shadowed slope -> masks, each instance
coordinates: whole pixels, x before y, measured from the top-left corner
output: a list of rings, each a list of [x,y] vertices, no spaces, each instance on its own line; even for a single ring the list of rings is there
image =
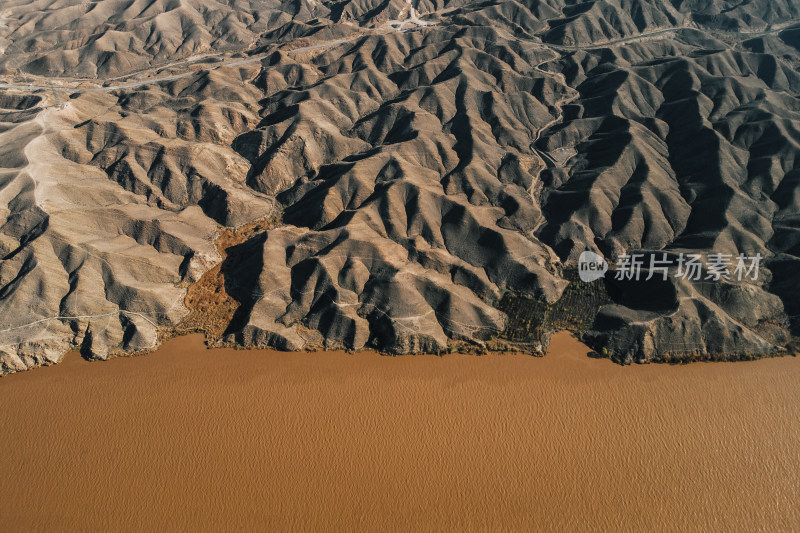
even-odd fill
[[[742,283],[671,280],[641,285],[608,282],[595,319],[579,331],[594,348],[622,362],[722,357],[747,358],[781,352],[797,334],[800,117],[796,7],[790,2],[659,2],[625,0],[572,3],[469,2],[227,2],[110,0],[88,6],[10,3],[0,15],[1,68],[7,73],[28,73],[35,88],[20,83],[0,95],[0,217],[0,299],[4,372],[56,360],[67,346],[78,344],[95,357],[155,346],[157,329],[172,330],[183,321],[188,285],[192,324],[212,323],[214,340],[286,348],[374,346],[391,352],[444,351],[458,341],[482,348],[490,338],[529,329],[542,335],[523,344],[541,352],[555,323],[522,325],[519,316],[537,316],[536,306],[564,310],[581,305],[579,289],[564,292],[581,252],[591,249],[613,262],[627,253],[759,254],[766,260],[760,278]],[[223,265],[213,241],[232,228],[278,217],[283,223],[248,232]],[[77,68],[75,76],[101,76],[105,89],[67,79],[38,79],[35,74],[63,75]],[[194,296],[206,288],[221,305],[200,320]],[[36,84],[62,84],[65,93],[35,89]],[[498,304],[506,298],[530,309]]]

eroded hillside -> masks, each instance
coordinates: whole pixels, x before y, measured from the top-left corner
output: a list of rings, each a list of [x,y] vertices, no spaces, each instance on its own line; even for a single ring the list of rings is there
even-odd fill
[[[6,373],[56,361],[72,345],[95,357],[153,348],[166,332],[202,328],[212,341],[295,349],[314,347],[374,348],[401,353],[509,343],[533,351],[545,350],[550,329],[569,326],[601,353],[620,361],[760,356],[785,351],[800,332],[800,158],[800,9],[790,1],[700,2],[599,1],[595,2],[262,2],[105,0],[97,2],[7,2],[0,13],[0,223],[0,363]],[[617,281],[609,274],[599,291],[578,285],[572,270],[587,249],[614,263],[626,254],[699,254],[706,259],[702,280]],[[761,275],[748,281],[706,280],[708,254],[763,256]]]

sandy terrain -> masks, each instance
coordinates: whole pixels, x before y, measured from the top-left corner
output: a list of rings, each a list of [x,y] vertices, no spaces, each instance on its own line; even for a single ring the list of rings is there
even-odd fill
[[[750,362],[678,366],[652,365],[626,367],[584,357],[587,349],[564,334],[557,334],[545,359],[519,355],[380,357],[372,353],[285,353],[266,351],[205,350],[198,336],[173,339],[151,356],[89,363],[70,353],[63,364],[0,378],[0,421],[4,443],[0,469],[3,530],[234,530],[269,525],[271,529],[448,530],[527,530],[532,527],[579,530],[714,530],[791,529],[800,527],[800,421],[800,360],[791,357]]]

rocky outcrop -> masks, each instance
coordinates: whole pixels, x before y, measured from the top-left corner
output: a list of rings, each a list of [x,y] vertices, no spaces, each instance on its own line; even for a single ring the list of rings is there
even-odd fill
[[[591,329],[583,336],[588,344],[609,357],[621,363],[642,362],[676,362],[698,360],[737,360],[753,358],[775,353],[790,340],[784,308],[778,297],[750,284],[714,283],[693,283],[672,278],[667,281],[657,280],[634,282],[618,282],[613,277],[608,281],[609,292],[616,302],[601,308]]]

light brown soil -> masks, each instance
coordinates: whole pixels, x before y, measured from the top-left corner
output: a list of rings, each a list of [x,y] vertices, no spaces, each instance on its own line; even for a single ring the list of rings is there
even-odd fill
[[[452,530],[463,531],[534,530],[788,530],[800,528],[800,360],[791,357],[739,363],[623,367],[585,357],[587,350],[568,335],[558,334],[544,359],[520,355],[383,357],[372,353],[288,353],[204,348],[201,336],[175,338],[150,356],[89,363],[72,354],[62,364],[0,378],[0,423],[3,446],[0,462],[1,529],[10,531],[141,530]]]

